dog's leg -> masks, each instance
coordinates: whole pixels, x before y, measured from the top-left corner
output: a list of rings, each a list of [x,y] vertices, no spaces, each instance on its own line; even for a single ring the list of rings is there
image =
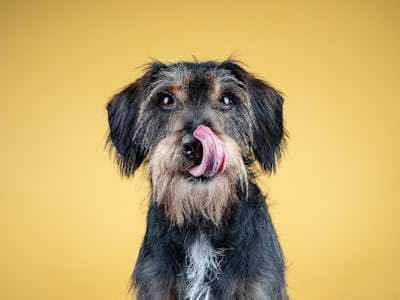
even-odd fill
[[[257,186],[253,184],[250,184],[248,200],[243,200],[244,196],[240,193],[237,195],[241,202],[232,208],[231,216],[224,228],[226,233],[224,239],[216,243],[214,247],[222,248],[226,249],[221,264],[221,273],[217,281],[212,283],[212,288],[215,299],[238,300],[287,300],[285,277],[285,268],[284,257],[266,205],[265,200]]]
[[[160,267],[160,262],[155,258],[145,254],[141,251],[132,279],[132,287],[135,291],[138,300],[177,300],[181,299],[183,280],[181,283],[175,275],[171,274],[164,269]]]
[[[179,300],[183,299],[185,288],[184,272],[185,256],[182,246],[181,236],[176,232],[170,232],[170,224],[166,218],[163,209],[155,205],[151,205],[148,212],[147,229],[144,239],[134,271],[132,275],[132,288],[136,294],[138,300]]]

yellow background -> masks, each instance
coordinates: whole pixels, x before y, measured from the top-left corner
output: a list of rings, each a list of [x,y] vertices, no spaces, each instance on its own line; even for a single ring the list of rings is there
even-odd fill
[[[0,299],[117,299],[127,299],[126,291],[145,227],[147,185],[142,172],[133,180],[121,179],[115,166],[103,148],[107,130],[105,103],[120,88],[141,75],[140,67],[152,57],[163,61],[190,60],[192,54],[201,59],[224,59],[231,54],[248,65],[248,69],[269,81],[286,95],[285,110],[286,125],[290,134],[287,152],[275,175],[261,180],[264,190],[269,192],[272,216],[287,257],[289,293],[294,300],[400,299],[400,203],[399,199],[400,27],[400,6],[398,1],[174,1],[0,1],[0,135],[1,141],[0,154]]]

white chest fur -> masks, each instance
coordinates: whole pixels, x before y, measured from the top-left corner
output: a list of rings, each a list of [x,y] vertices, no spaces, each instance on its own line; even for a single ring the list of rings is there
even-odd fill
[[[221,271],[220,266],[220,262],[223,256],[223,249],[215,249],[211,244],[208,238],[202,233],[200,233],[191,247],[187,257],[187,265],[185,270],[186,280],[186,288],[185,299],[190,300],[211,300],[210,289],[210,283],[214,280],[216,280]]]

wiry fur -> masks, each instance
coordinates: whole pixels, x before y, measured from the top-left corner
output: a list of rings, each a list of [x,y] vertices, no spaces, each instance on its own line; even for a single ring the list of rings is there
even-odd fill
[[[171,218],[172,222],[182,226],[185,219],[190,220],[192,215],[199,214],[207,220],[211,220],[215,224],[219,223],[224,213],[228,213],[229,208],[237,199],[235,192],[237,185],[244,190],[247,190],[248,178],[247,170],[241,158],[240,152],[237,146],[232,139],[227,136],[221,136],[225,146],[226,156],[226,167],[225,172],[217,174],[212,180],[206,179],[188,179],[188,175],[184,173],[185,163],[182,159],[180,140],[179,136],[173,134],[160,141],[153,154],[150,160],[150,168],[152,184],[157,188],[152,190],[152,199],[156,204],[164,206],[167,216]]]
[[[132,278],[132,287],[139,299],[240,300],[287,300],[284,258],[263,197],[253,178],[253,162],[258,161],[265,172],[275,171],[285,139],[282,112],[283,99],[279,93],[267,83],[247,72],[236,62],[228,60],[221,62],[181,62],[167,65],[157,61],[149,65],[144,75],[112,98],[107,107],[109,115],[110,131],[108,142],[112,143],[116,150],[116,159],[122,173],[129,177],[144,162],[149,162],[151,194],[146,233]],[[207,126],[220,138],[226,153],[226,169],[210,178],[192,177],[188,171],[195,163],[182,153],[183,137],[190,136],[199,124]],[[176,99],[176,105],[170,110],[161,109],[160,100],[167,94]],[[229,95],[232,104],[229,108],[221,107],[219,100],[221,95]]]
[[[191,247],[187,259],[187,263],[185,272],[186,278],[186,284],[187,286],[185,294],[185,299],[190,300],[210,300],[211,290],[210,283],[218,279],[219,272],[221,274],[220,262],[223,257],[223,249],[214,249],[205,235],[201,231]]]

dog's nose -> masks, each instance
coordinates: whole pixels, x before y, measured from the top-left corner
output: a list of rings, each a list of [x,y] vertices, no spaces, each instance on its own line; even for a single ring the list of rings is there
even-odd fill
[[[185,134],[182,138],[182,153],[188,158],[192,160],[197,164],[200,164],[202,159],[203,153],[203,149],[200,141],[197,139],[191,134]]]

